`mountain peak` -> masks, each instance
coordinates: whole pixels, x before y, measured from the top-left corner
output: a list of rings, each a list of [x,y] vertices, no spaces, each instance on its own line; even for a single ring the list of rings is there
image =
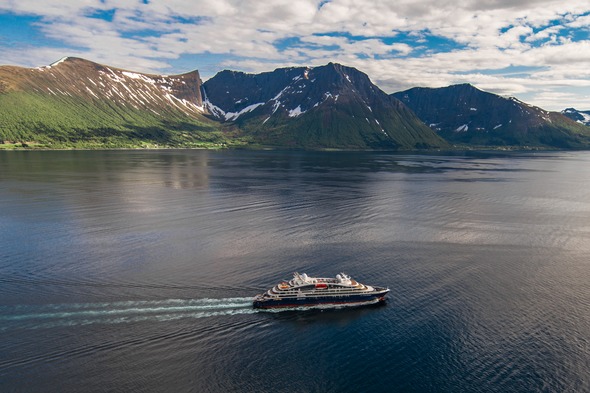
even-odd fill
[[[181,144],[185,141],[199,140],[203,136],[191,133],[186,130],[218,129],[216,125],[203,116],[204,109],[202,103],[199,72],[195,70],[181,75],[155,75],[129,71],[74,57],[65,57],[44,67],[31,68],[0,66],[0,100],[7,105],[0,105],[3,119],[10,119],[0,125],[0,140],[55,141],[83,141],[117,143],[121,141],[135,141],[150,140],[167,145]]]
[[[434,89],[422,89],[416,88],[393,94],[411,108],[419,118],[449,142],[463,144],[498,146],[535,146],[571,148],[585,145],[588,131],[558,113],[551,113],[523,102],[513,97],[505,98],[498,95],[480,90],[469,84],[463,84]]]
[[[327,64],[322,66],[314,67],[313,70],[317,70],[334,71],[338,73],[357,73],[365,75],[367,75],[353,67],[346,66],[339,63],[337,63],[331,62]],[[312,69],[308,67],[310,70]]]
[[[443,89],[452,89],[462,91],[472,91],[483,92],[483,91],[477,88],[477,87],[470,83],[460,83],[462,84],[457,84],[449,86],[446,88],[440,88]]]
[[[45,66],[45,68],[49,68],[56,67],[62,65],[76,65],[74,64],[80,65],[82,64],[96,66],[101,64],[79,57],[66,56],[52,63],[48,66]]]
[[[325,65],[317,68],[325,67],[328,68],[332,68],[336,70],[341,70],[344,68],[351,68],[349,67],[343,66],[342,64],[333,62],[330,62]]]
[[[240,71],[231,70],[227,69],[225,69],[223,70],[218,72],[217,75],[246,75],[247,73]]]
[[[396,148],[411,148],[431,146],[443,147],[447,144],[420,122],[411,111],[397,100],[390,97],[371,82],[367,75],[354,68],[331,62],[323,66],[279,68],[271,72],[252,74],[220,72],[203,84],[204,103],[210,114],[218,120],[232,122],[244,130],[250,130],[257,136],[264,135],[268,144],[299,147]]]
[[[588,111],[583,111],[575,109],[570,107],[571,108],[567,108],[561,112],[564,115],[580,124],[587,125],[585,126],[590,126],[590,110]]]
[[[65,61],[69,60],[69,57],[64,57],[59,60],[49,65],[49,67],[54,67]]]
[[[185,74],[168,76],[147,74],[129,71],[96,63],[85,59],[74,57],[65,57],[47,66],[28,69],[6,69],[0,75],[0,79],[5,81],[6,91],[28,91],[64,100],[75,99],[81,102],[108,102],[115,105],[127,106],[139,110],[147,110],[153,113],[161,111],[163,106],[168,106],[171,110],[187,116],[202,116],[202,100],[200,94],[201,79],[197,70]]]

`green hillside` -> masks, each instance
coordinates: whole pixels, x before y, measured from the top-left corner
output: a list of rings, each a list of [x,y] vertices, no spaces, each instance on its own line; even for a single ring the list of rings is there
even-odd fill
[[[67,58],[50,66],[35,68],[0,66],[0,141],[3,148],[19,146],[61,148],[126,148],[149,147],[217,147],[244,143],[236,135],[222,132],[220,123],[204,117],[200,92],[201,82],[198,71],[170,76],[139,74],[95,63],[80,58]]]
[[[45,67],[31,68],[0,66],[0,149],[27,148],[177,148],[264,147],[308,149],[401,150],[488,147],[581,149],[590,146],[590,128],[559,114],[479,90],[469,84],[436,89],[415,88],[389,96],[372,83],[367,75],[353,68],[332,63],[317,67],[292,67],[259,74],[222,71],[203,84],[197,70],[178,75],[141,74],[70,57]]]
[[[37,144],[48,147],[61,148],[75,147],[82,148],[103,147],[107,148],[152,146],[173,147],[187,147],[212,146],[232,143],[231,139],[219,130],[219,126],[212,122],[201,121],[180,114],[168,113],[164,118],[149,111],[111,104],[107,101],[93,102],[67,96],[43,95],[19,91],[0,94],[0,140],[9,145],[16,143]]]
[[[251,118],[238,123],[245,133],[252,136],[256,140],[268,145],[310,149],[324,148],[394,150],[404,150],[434,148],[449,148],[446,143],[423,124],[415,120],[415,116],[409,111],[400,116],[397,111],[376,107],[369,111],[365,105],[351,105],[339,102],[310,110],[305,116],[301,116],[295,119],[289,119],[279,116],[272,117],[263,123],[263,118]],[[375,119],[376,114],[380,120]]]

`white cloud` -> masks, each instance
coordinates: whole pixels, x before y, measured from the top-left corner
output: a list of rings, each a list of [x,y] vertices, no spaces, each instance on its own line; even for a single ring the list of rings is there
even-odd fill
[[[143,2],[136,0],[80,0],[73,2],[58,0],[0,0],[0,12],[40,17],[35,27],[52,41],[51,47],[33,47],[26,45],[7,47],[0,43],[3,61],[30,66],[47,64],[64,55],[76,55],[112,65],[144,72],[184,72],[189,70],[175,68],[176,60],[189,55],[206,60],[215,54],[220,69],[228,67],[254,72],[267,71],[279,66],[298,65],[320,65],[332,60],[356,67],[365,72],[385,91],[391,92],[414,86],[439,86],[454,83],[470,82],[496,92],[526,95],[553,109],[576,104],[559,101],[572,96],[549,93],[558,86],[586,86],[589,79],[590,41],[572,37],[571,29],[590,32],[590,3],[586,0],[411,0],[333,0],[325,3],[318,0],[275,0],[271,2],[252,0],[181,1],[177,0]],[[502,72],[510,67],[526,69],[517,75]],[[107,20],[96,17],[102,13],[113,16]],[[202,67],[197,61],[193,68]]]

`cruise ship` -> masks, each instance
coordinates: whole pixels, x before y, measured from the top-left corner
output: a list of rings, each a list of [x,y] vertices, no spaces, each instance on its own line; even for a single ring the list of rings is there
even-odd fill
[[[360,306],[384,302],[387,294],[390,290],[388,288],[365,285],[360,283],[343,273],[338,274],[335,278],[324,278],[310,277],[306,274],[295,273],[291,280],[282,282],[262,294],[255,296],[253,303],[254,308],[263,308],[261,309],[292,307],[327,307]]]

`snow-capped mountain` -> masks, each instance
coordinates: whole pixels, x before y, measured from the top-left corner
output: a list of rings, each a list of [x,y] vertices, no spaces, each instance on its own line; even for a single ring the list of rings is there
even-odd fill
[[[225,122],[233,122],[250,134],[266,144],[299,147],[382,148],[411,148],[442,147],[448,145],[420,121],[405,105],[382,91],[370,81],[367,75],[355,69],[338,64],[330,63],[324,66],[283,68],[260,74],[249,74],[231,71],[222,71],[204,83],[203,88],[204,105],[215,119]]]
[[[57,97],[75,97],[89,102],[107,101],[114,105],[120,105],[140,109],[150,110],[157,114],[163,111],[178,111],[190,116],[203,113],[202,100],[200,90],[201,81],[197,70],[186,74],[170,76],[141,74],[98,64],[79,58],[67,57],[48,66],[29,69],[14,67],[2,67],[1,74],[3,80],[7,79],[11,90],[19,90]]]
[[[560,112],[562,113],[562,114],[575,121],[581,124],[588,126],[590,126],[590,110],[588,111],[580,111],[574,108],[568,108]]]
[[[353,68],[331,63],[324,66],[283,68],[257,75],[224,70],[202,84],[198,71],[172,76],[143,74],[70,57],[44,67],[32,68],[0,66],[0,144],[29,143],[62,147],[195,146],[246,145],[304,148],[388,149],[445,148],[451,144],[501,146],[580,148],[590,147],[590,129],[577,122],[589,121],[590,113],[567,109],[564,114],[576,117],[574,121],[561,114],[528,105],[514,98],[508,99],[478,90],[469,84],[437,89],[417,88],[391,95],[386,94],[371,82],[367,75]]]
[[[393,94],[412,109],[421,119],[441,136],[451,143],[494,146],[511,146],[577,148],[587,146],[590,141],[590,130],[572,121],[560,113],[546,111],[541,108],[527,104],[515,98],[505,98],[498,95],[482,91],[469,84],[463,84],[440,88],[415,88]]]
[[[204,141],[223,143],[221,134],[213,135],[219,128],[216,124],[205,117],[200,88],[201,82],[198,71],[172,76],[142,74],[95,63],[84,59],[68,57],[45,67],[27,68],[8,66],[0,67],[0,109],[2,120],[0,124],[0,141],[30,141],[46,144],[72,144],[86,146],[138,146],[145,142],[171,146],[198,146]]]

